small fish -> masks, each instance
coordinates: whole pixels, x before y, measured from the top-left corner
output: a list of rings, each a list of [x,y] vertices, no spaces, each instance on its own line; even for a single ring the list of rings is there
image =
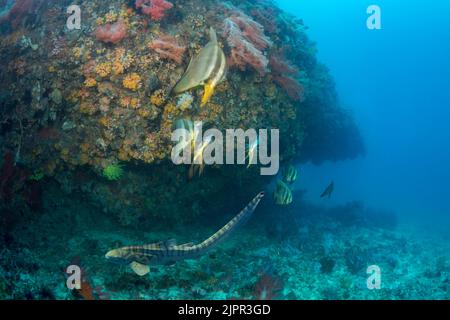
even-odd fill
[[[177,119],[174,124],[173,127],[173,129],[183,129],[188,131],[189,132],[194,132],[194,126],[193,122],[189,119]]]
[[[198,174],[200,177],[203,173],[205,166],[205,164],[203,158],[203,154],[207,146],[212,142],[212,136],[208,136],[204,138],[201,146],[195,150],[194,149],[194,154],[193,161],[189,170],[189,179],[193,179],[193,178],[198,170]]]
[[[283,175],[283,179],[285,183],[291,184],[295,183],[298,177],[298,171],[294,166],[290,165],[285,171]]]
[[[248,159],[248,163],[247,170],[251,165],[256,164],[257,164],[257,153],[259,144],[259,140],[257,138],[248,148],[248,152],[246,158],[247,161]]]
[[[210,42],[205,47],[201,49],[197,56],[192,59],[186,71],[178,83],[173,90],[174,94],[179,94],[196,87],[200,86],[204,86],[204,94],[200,105],[203,106],[209,101],[213,94],[216,86],[225,79],[227,71],[227,64],[225,55],[217,40],[217,36],[214,29],[210,27]]]
[[[331,182],[330,184],[321,195],[320,198],[323,198],[328,197],[328,199],[330,199],[332,194],[334,191],[334,182]]]
[[[290,189],[283,181],[279,180],[277,183],[276,192],[275,190],[274,197],[275,203],[279,205],[290,205],[293,201],[293,197],[292,192]]]
[[[183,148],[189,144],[191,145],[191,148],[193,148],[196,137],[196,134],[194,129],[194,125],[192,121],[188,119],[177,119],[174,124],[173,127],[174,130],[182,129],[186,131],[189,135],[184,139],[185,145],[183,145]]]
[[[175,263],[180,260],[197,258],[216,246],[239,227],[249,219],[264,196],[263,192],[255,197],[244,209],[222,228],[210,237],[201,243],[196,245],[192,243],[178,245],[174,239],[142,246],[134,246],[115,249],[108,252],[104,257],[110,262],[123,265],[128,265],[138,276],[144,276],[150,272],[150,265],[170,265]]]

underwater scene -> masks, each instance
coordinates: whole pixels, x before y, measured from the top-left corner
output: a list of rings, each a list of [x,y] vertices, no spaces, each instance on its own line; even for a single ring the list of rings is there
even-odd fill
[[[450,300],[450,79],[450,5],[449,1],[349,0],[0,0],[0,300]]]

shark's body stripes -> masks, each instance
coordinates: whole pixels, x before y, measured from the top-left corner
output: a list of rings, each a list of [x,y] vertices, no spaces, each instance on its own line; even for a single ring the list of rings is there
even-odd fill
[[[106,258],[124,264],[131,264],[134,269],[136,263],[143,266],[173,263],[179,260],[196,258],[201,255],[218,244],[228,236],[241,225],[248,220],[264,196],[264,193],[260,193],[237,215],[223,227],[209,238],[197,245],[191,244],[176,245],[173,240],[140,246],[135,246],[125,247],[113,250],[107,253]],[[139,274],[144,275],[149,271]]]

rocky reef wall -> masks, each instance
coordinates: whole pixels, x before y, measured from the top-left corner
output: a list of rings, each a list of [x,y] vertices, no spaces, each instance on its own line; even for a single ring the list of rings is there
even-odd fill
[[[67,30],[66,25],[68,1],[28,1],[11,13],[17,1],[1,1],[2,15],[0,21],[0,54],[2,65],[0,72],[0,142],[3,161],[0,192],[3,219],[14,212],[35,212],[44,209],[41,198],[50,185],[57,185],[66,197],[76,195],[122,225],[148,228],[192,221],[202,216],[216,217],[226,209],[237,208],[266,185],[271,177],[260,177],[259,168],[242,166],[215,166],[207,168],[202,176],[188,179],[189,166],[175,166],[170,160],[172,127],[177,119],[201,120],[209,127],[223,130],[229,128],[280,128],[281,162],[339,160],[355,157],[364,152],[363,143],[351,115],[340,107],[333,82],[327,69],[316,60],[316,45],[307,38],[305,23],[277,9],[271,1],[149,0],[139,1],[77,1],[83,11],[81,30]],[[204,107],[200,106],[202,89],[193,89],[180,96],[172,95],[172,89],[181,77],[191,59],[208,42],[209,27],[214,27],[227,58],[229,68],[226,80],[218,86],[211,100]]]

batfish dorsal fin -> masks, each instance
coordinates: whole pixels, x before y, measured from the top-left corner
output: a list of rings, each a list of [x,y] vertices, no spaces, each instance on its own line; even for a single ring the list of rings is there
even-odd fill
[[[193,57],[195,56],[191,57],[189,64],[185,72],[186,73],[190,72],[190,71],[192,68],[193,62],[195,58]]]
[[[217,35],[214,28],[212,27],[211,27],[209,32],[210,38],[210,42],[216,43],[218,42],[217,39]]]
[[[137,275],[142,276],[144,276],[148,274],[150,271],[150,267],[137,262],[133,262],[129,264],[131,268]]]

